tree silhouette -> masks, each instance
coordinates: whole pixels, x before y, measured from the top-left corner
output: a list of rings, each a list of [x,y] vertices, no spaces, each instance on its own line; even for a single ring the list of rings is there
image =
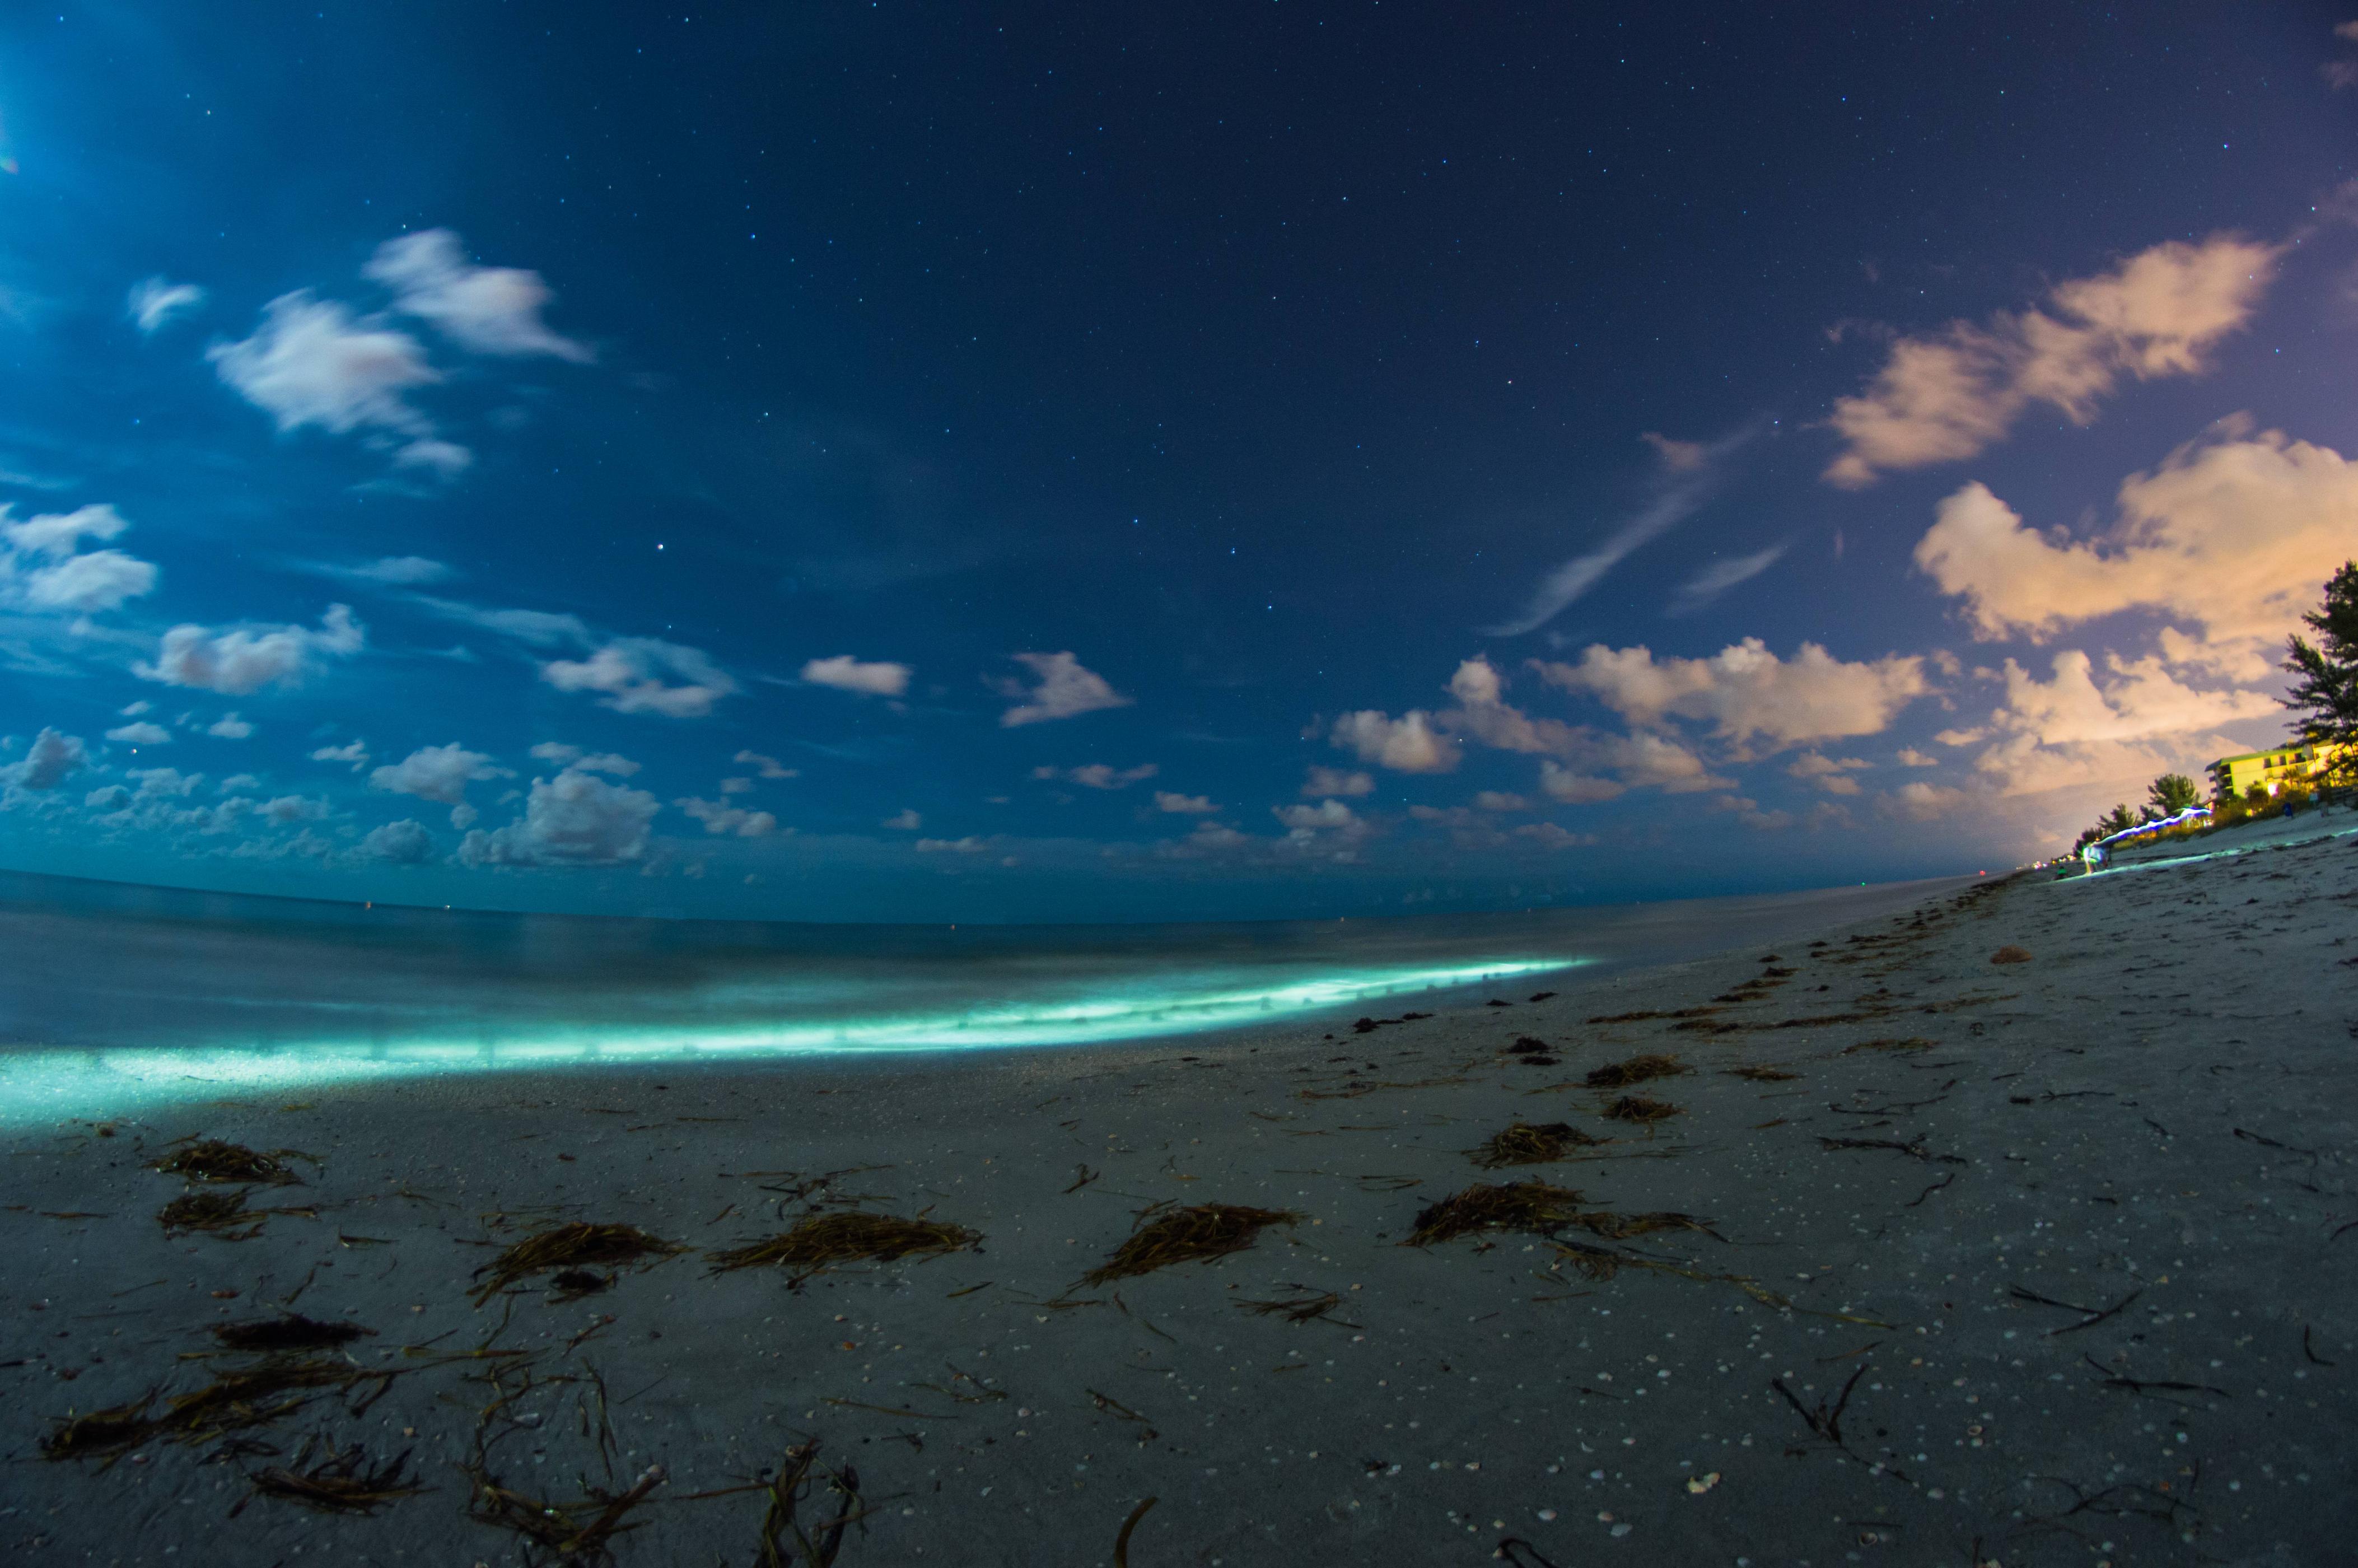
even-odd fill
[[[2194,781],[2186,775],[2173,773],[2156,777],[2149,788],[2149,811],[2155,817],[2169,817],[2199,803],[2201,792]]]
[[[2289,638],[2285,669],[2298,677],[2283,703],[2300,713],[2294,726],[2297,740],[2304,745],[2342,748],[2329,768],[2331,775],[2346,780],[2358,773],[2358,561],[2348,561],[2327,581],[2323,607],[2302,617],[2319,640],[2313,643],[2297,634]]]

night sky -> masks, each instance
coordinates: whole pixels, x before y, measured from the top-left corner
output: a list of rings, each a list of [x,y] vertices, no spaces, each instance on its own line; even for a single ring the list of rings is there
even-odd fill
[[[1140,920],[1353,915],[1749,891],[1994,869],[2059,849],[2104,805],[2282,734],[2280,643],[2358,537],[2358,12],[2305,5],[1583,8],[1287,3],[1202,7],[769,5],[684,8],[454,3],[19,5],[0,23],[0,864],[135,881],[411,903],[837,920]]]

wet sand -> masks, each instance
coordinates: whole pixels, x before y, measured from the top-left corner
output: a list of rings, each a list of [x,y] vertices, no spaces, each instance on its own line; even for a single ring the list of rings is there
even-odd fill
[[[1134,1568],[1185,1563],[2331,1563],[2354,1536],[2358,1217],[2348,1183],[2358,989],[2358,839],[2340,837],[2068,883],[2021,877],[1931,899],[1916,914],[1698,962],[1455,1005],[1426,1020],[892,1064],[408,1082],[291,1105],[212,1105],[99,1130],[82,1123],[8,1139],[0,1370],[8,1399],[0,1540],[29,1561],[112,1563],[514,1563],[562,1558],[481,1519],[507,1497],[572,1506],[575,1531],[634,1490],[603,1548],[620,1563],[758,1563],[770,1478],[797,1445],[818,1444],[797,1520],[813,1536],[849,1507],[837,1563],[1112,1563],[1126,1519]],[[288,1310],[373,1331],[329,1356],[355,1381],[218,1411],[200,1442],[157,1430],[107,1456],[49,1460],[39,1446],[68,1414],[188,1393],[257,1358],[206,1353],[211,1326]],[[709,1271],[704,1254],[844,1210],[926,1217],[977,1232],[973,1249],[817,1271]],[[475,1303],[476,1271],[517,1240],[575,1220],[629,1225],[688,1248],[572,1296],[536,1275]],[[1091,1286],[1085,1281],[1158,1205],[1286,1210],[1243,1251]],[[1563,1227],[1403,1245],[1421,1210],[1470,1184],[1537,1179],[1580,1193]],[[250,1475],[317,1464],[326,1443],[393,1460],[424,1489],[351,1518],[253,1493]],[[194,1189],[146,1165],[195,1134],[315,1155],[297,1184]],[[1468,1152],[1517,1120],[1608,1140],[1547,1164],[1487,1171]],[[244,1191],[260,1229],[167,1237],[157,1210],[185,1191]],[[1652,1053],[1688,1070],[1632,1087],[1589,1088],[1592,1069]],[[1627,1094],[1680,1108],[1650,1126],[1604,1114]],[[1708,1226],[1627,1233],[1628,1217],[1667,1213]]]

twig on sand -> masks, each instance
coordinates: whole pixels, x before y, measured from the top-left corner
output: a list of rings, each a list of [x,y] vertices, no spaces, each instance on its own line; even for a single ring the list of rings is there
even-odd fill
[[[2082,1321],[2048,1332],[2050,1337],[2088,1328],[2118,1314],[2141,1296],[2142,1289],[2135,1290],[2110,1307],[2100,1309],[2088,1307],[2044,1297],[2019,1286],[2010,1287],[2010,1293],[2015,1299],[2082,1314]]]
[[[1128,1547],[1131,1536],[1141,1519],[1160,1500],[1155,1497],[1150,1496],[1138,1504],[1124,1521],[1117,1536],[1112,1555],[1113,1568],[1128,1568]]]
[[[1890,1140],[1832,1138],[1820,1135],[1819,1141],[1826,1151],[1888,1151],[1905,1153],[1911,1157],[1931,1162],[1963,1164],[1967,1162],[1963,1157],[1931,1152],[1922,1142],[1905,1142]]]

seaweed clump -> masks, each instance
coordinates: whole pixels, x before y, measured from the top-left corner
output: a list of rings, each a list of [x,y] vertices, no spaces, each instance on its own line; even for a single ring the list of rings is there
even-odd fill
[[[706,1254],[713,1272],[772,1266],[797,1268],[812,1273],[838,1264],[860,1261],[892,1261],[913,1255],[936,1255],[971,1248],[980,1238],[975,1231],[949,1223],[856,1211],[806,1217],[789,1230],[764,1239]]]
[[[1423,1247],[1486,1230],[1516,1230],[1549,1236],[1579,1217],[1582,1194],[1541,1181],[1531,1180],[1512,1184],[1476,1185],[1437,1201],[1419,1213],[1405,1245]]]
[[[306,1466],[308,1445],[288,1465],[265,1467],[247,1476],[254,1495],[283,1498],[326,1513],[369,1516],[386,1504],[426,1489],[406,1474],[411,1451],[406,1450],[389,1462],[372,1465],[359,1444],[339,1452],[330,1442],[324,1442],[325,1458]],[[231,1510],[233,1517],[246,1506],[247,1498]]]
[[[1108,1260],[1084,1277],[1092,1285],[1140,1275],[1188,1260],[1209,1260],[1249,1249],[1261,1230],[1272,1225],[1294,1225],[1300,1217],[1295,1212],[1223,1204],[1202,1204],[1171,1210],[1153,1217],[1141,1217],[1141,1223]]]
[[[1531,1124],[1519,1121],[1491,1137],[1470,1154],[1475,1162],[1487,1169],[1547,1162],[1563,1159],[1571,1148],[1597,1146],[1606,1141],[1584,1133],[1566,1123]]]
[[[632,1226],[575,1222],[536,1234],[509,1247],[475,1273],[492,1276],[472,1293],[477,1305],[533,1273],[554,1270],[568,1271],[592,1265],[616,1265],[676,1254],[686,1249]]]
[[[44,1459],[59,1461],[117,1455],[152,1436],[157,1424],[146,1414],[155,1394],[151,1391],[135,1401],[68,1417],[39,1441],[38,1450]]]
[[[1585,1084],[1591,1088],[1621,1087],[1663,1077],[1682,1075],[1693,1070],[1672,1055],[1644,1054],[1593,1069],[1585,1076]]]
[[[1800,1075],[1770,1065],[1744,1065],[1724,1070],[1728,1075],[1757,1082],[1774,1082],[1791,1081],[1799,1078]]]
[[[218,1325],[210,1331],[223,1349],[239,1352],[282,1352],[333,1348],[376,1332],[355,1324],[318,1320],[293,1312],[273,1318],[251,1319]]]
[[[1637,1095],[1621,1097],[1604,1114],[1607,1119],[1650,1126],[1655,1123],[1683,1113],[1683,1108],[1649,1096]]]
[[[284,1149],[265,1152],[220,1139],[200,1139],[182,1142],[174,1152],[151,1163],[151,1168],[162,1173],[179,1175],[189,1181],[218,1184],[299,1184],[301,1180],[284,1162],[284,1157],[312,1159],[297,1151]]]

